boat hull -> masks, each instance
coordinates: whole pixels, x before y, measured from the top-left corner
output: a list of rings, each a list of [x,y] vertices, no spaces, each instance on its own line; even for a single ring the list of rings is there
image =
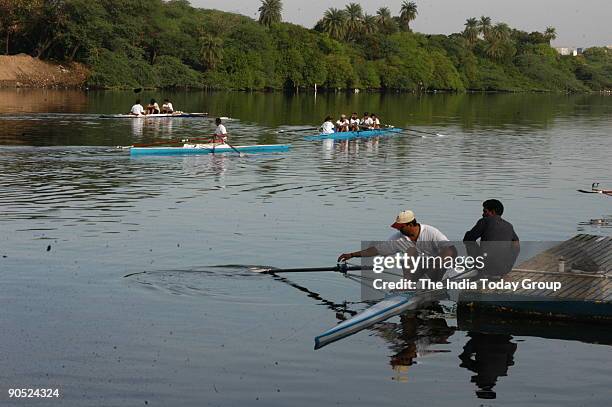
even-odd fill
[[[180,113],[176,114],[155,114],[141,115],[119,114],[101,115],[100,118],[125,119],[142,119],[165,118],[191,118],[208,117],[208,113]]]
[[[318,349],[331,343],[351,335],[375,324],[405,312],[419,309],[433,302],[447,298],[447,294],[445,290],[433,290],[419,293],[411,292],[402,293],[391,295],[382,300],[353,317],[339,324],[325,332],[315,338],[315,349]]]
[[[337,140],[345,140],[363,138],[367,138],[381,136],[390,136],[397,133],[404,131],[404,129],[398,128],[386,128],[382,129],[368,130],[359,131],[339,132],[328,134],[322,134],[307,136],[303,138],[308,141],[324,140],[328,139]]]
[[[133,147],[129,150],[131,155],[177,155],[208,154],[231,153],[235,154],[237,150],[242,153],[273,152],[280,152],[290,150],[291,144],[258,145],[234,146],[235,150],[227,144],[197,144],[187,147]]]

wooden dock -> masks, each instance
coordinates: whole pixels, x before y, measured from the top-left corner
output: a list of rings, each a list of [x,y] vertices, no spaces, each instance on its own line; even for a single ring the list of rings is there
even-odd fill
[[[508,315],[539,317],[550,319],[566,319],[582,321],[612,323],[612,237],[608,237],[580,234],[539,254],[520,264],[502,278],[506,281],[521,282],[527,279],[533,282],[560,282],[562,287],[558,290],[546,289],[533,290],[520,287],[516,290],[475,290],[462,292],[459,298],[459,306],[464,313],[466,308],[473,311],[502,313]]]

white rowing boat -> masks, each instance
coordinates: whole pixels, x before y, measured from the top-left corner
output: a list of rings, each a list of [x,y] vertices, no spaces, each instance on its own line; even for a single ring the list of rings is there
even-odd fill
[[[448,298],[449,294],[446,289],[440,290],[430,290],[403,292],[389,295],[382,300],[368,308],[362,312],[315,337],[315,349],[318,349],[331,343],[351,335],[378,323],[405,312],[421,308],[433,302],[442,300]],[[477,275],[477,271],[473,271],[456,275],[448,280],[470,279]]]
[[[122,114],[113,114],[101,115],[100,118],[125,119],[138,119],[171,118],[195,118],[208,117],[208,113],[194,113],[174,112],[176,113],[164,114],[148,114],[144,115]]]

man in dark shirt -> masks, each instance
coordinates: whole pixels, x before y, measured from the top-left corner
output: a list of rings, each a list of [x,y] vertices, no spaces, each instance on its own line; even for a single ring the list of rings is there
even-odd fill
[[[503,204],[499,200],[491,199],[483,202],[483,216],[470,231],[466,232],[463,240],[465,243],[469,254],[473,256],[482,255],[486,255],[484,274],[488,277],[494,278],[498,278],[510,272],[519,253],[520,249],[519,239],[513,228],[512,224],[501,218],[504,210]],[[480,246],[476,241],[480,238]]]

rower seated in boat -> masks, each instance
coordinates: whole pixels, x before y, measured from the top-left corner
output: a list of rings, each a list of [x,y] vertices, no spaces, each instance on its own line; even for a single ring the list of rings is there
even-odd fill
[[[362,118],[360,122],[360,125],[362,129],[371,129],[373,125],[373,121],[371,117],[368,112],[364,112],[364,116]]]
[[[353,131],[359,131],[360,127],[359,128],[360,123],[360,119],[358,118],[357,113],[354,112],[351,116],[349,120],[350,126],[350,130]]]
[[[345,132],[349,131],[350,123],[345,114],[342,114],[340,118],[336,123],[336,131],[339,132]]]
[[[161,110],[161,113],[166,114],[172,114],[174,111],[173,106],[169,99],[164,99]]]
[[[376,114],[372,113],[371,116],[371,128],[374,129],[379,129],[381,128],[380,123],[380,121]]]
[[[324,122],[321,126],[319,130],[322,134],[333,134],[335,131],[335,127],[333,122],[333,118],[331,116],[327,116]]]
[[[435,227],[417,222],[413,211],[407,210],[399,213],[391,227],[397,230],[388,240],[360,251],[341,254],[338,258],[338,262],[346,261],[354,257],[392,256],[398,253],[405,254],[415,259],[420,256],[444,259],[448,257],[456,258],[457,250],[445,235]],[[432,265],[427,262],[424,268],[422,265],[415,269],[404,268],[404,278],[417,282],[421,278],[428,278],[438,282],[446,272],[437,261],[431,261]]]
[[[146,110],[146,114],[158,114],[160,113],[160,109],[158,104],[155,99],[151,99],[150,103],[147,105]]]
[[[226,143],[228,138],[228,135],[226,127],[222,124],[222,122],[221,118],[216,118],[215,120],[215,124],[217,125],[213,138],[213,143]]]
[[[144,109],[142,105],[141,104],[140,99],[137,99],[131,109],[129,113],[130,115],[139,116],[143,115],[144,113]]]

